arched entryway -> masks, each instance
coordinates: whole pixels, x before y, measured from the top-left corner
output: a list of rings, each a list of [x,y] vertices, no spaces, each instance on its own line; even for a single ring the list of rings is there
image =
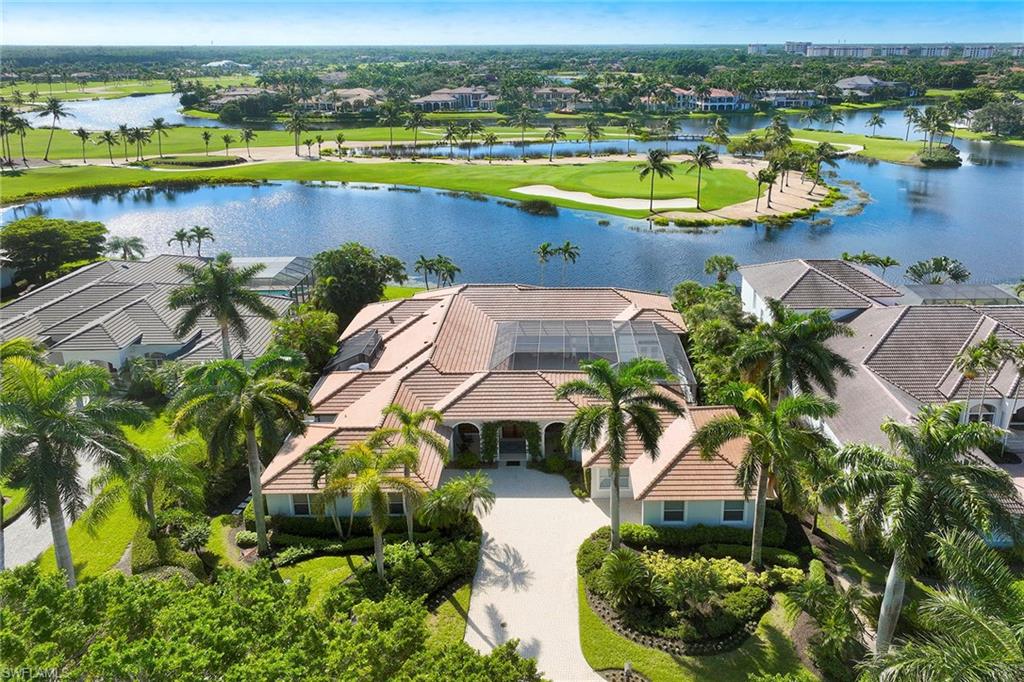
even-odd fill
[[[543,452],[545,457],[554,455],[564,457],[566,454],[562,440],[565,424],[558,422],[554,422],[546,426],[544,432]]]
[[[1012,414],[1009,423],[1009,428],[1016,430],[1024,430],[1024,406],[1022,406]]]
[[[475,424],[469,423],[461,423],[456,425],[453,431],[453,454],[456,456],[467,453],[480,454],[480,430]]]

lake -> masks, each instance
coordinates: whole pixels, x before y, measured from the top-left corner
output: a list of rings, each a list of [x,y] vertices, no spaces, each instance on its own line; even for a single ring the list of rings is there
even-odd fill
[[[831,219],[831,225],[801,221],[788,228],[731,227],[688,233],[649,231],[645,222],[562,208],[558,217],[536,217],[495,202],[450,197],[436,190],[396,191],[373,185],[306,184],[286,182],[252,186],[209,186],[186,190],[134,190],[54,199],[4,211],[4,221],[37,213],[63,218],[103,221],[114,234],[142,236],[153,253],[173,250],[165,244],[175,229],[199,224],[211,227],[216,235],[215,248],[241,256],[309,255],[353,239],[412,263],[420,254],[448,254],[462,269],[460,281],[532,283],[538,281],[538,266],[533,251],[543,240],[558,244],[568,239],[581,246],[581,259],[566,270],[566,285],[615,285],[667,291],[678,281],[689,278],[707,279],[702,270],[703,260],[714,253],[730,254],[744,264],[796,257],[825,258],[864,249],[897,258],[905,265],[940,253],[962,259],[978,282],[1018,281],[1024,271],[1024,149],[1008,145],[958,140],[966,162],[960,169],[926,169],[850,158],[841,161],[833,182],[856,182],[871,198],[857,215],[824,212],[817,217]],[[559,283],[559,265],[551,265],[546,283]],[[886,278],[899,283],[903,267],[889,270]]]
[[[69,112],[70,116],[57,121],[57,127],[72,130],[82,127],[91,131],[116,130],[122,123],[132,127],[148,127],[154,118],[163,117],[168,125],[219,127],[226,127],[216,120],[184,116],[180,111],[179,95],[167,93],[160,94],[92,100],[69,100],[64,103],[64,108]],[[32,122],[34,126],[39,127],[50,124],[49,118],[33,115],[37,120]]]

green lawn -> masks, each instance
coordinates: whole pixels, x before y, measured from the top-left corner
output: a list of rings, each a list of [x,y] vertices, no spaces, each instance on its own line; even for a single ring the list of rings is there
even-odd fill
[[[976,132],[966,129],[958,128],[956,131],[956,137],[963,139],[978,140],[994,142],[1018,146],[1024,146],[1024,138],[1003,137],[997,138],[989,133]]]
[[[802,665],[789,638],[789,631],[792,625],[778,604],[762,618],[756,634],[734,651],[719,655],[694,657],[672,655],[637,644],[613,631],[591,609],[587,603],[581,581],[578,581],[581,644],[584,655],[589,665],[596,670],[621,669],[628,660],[635,670],[653,682],[681,682],[694,680],[715,680],[719,682],[742,681],[752,674],[785,674],[800,675],[809,680],[816,679]]]
[[[27,506],[27,489],[19,485],[13,485],[3,481],[0,487],[4,501],[3,504],[3,511],[4,525],[6,525],[14,520]]]
[[[408,298],[424,290],[423,287],[413,286],[386,286],[384,291],[383,300],[387,301]]]
[[[285,162],[169,174],[137,169],[98,167],[44,168],[6,174],[0,192],[4,203],[38,197],[97,188],[150,185],[156,182],[209,182],[239,180],[292,180],[355,181],[422,186],[479,193],[521,200],[529,196],[510,192],[513,188],[534,184],[549,184],[561,189],[588,192],[597,196],[647,198],[649,184],[640,181],[631,162],[608,162],[573,165],[524,164],[518,165],[407,163],[348,164],[310,161],[301,163]],[[717,169],[703,173],[702,207],[710,210],[756,198],[756,183],[741,170]],[[688,172],[683,164],[677,164],[674,179],[661,178],[655,184],[655,198],[695,197],[697,174]],[[644,217],[647,211],[593,206],[556,198],[552,203],[569,208],[579,208],[632,217]]]
[[[463,641],[465,632],[472,586],[467,584],[458,589],[455,593],[440,605],[437,610],[428,617],[427,624],[429,632],[427,642],[428,647],[438,648]]]
[[[224,514],[211,519],[211,533],[205,549],[211,555],[216,558],[218,567],[243,567],[239,549],[229,541],[229,532],[233,526],[234,520],[231,514]]]
[[[332,586],[345,580],[350,577],[354,570],[364,563],[366,559],[360,556],[323,556],[300,562],[296,564],[279,569],[279,573],[282,579],[294,581],[304,576],[310,580],[311,585],[310,604],[317,604],[327,593]]]
[[[42,101],[52,96],[62,100],[103,99],[122,97],[134,94],[153,94],[170,93],[172,85],[169,80],[158,79],[147,81],[132,80],[110,81],[105,83],[101,81],[90,81],[85,83],[86,92],[82,92],[77,82],[68,82],[66,92],[64,83],[53,81],[51,94],[51,85],[43,81],[39,83],[21,82],[0,88],[0,96],[9,97],[14,90],[19,90],[26,99],[33,90],[39,91],[39,100]],[[250,76],[218,76],[193,78],[188,80],[198,80],[208,85],[227,86],[247,84],[254,85],[255,79]]]
[[[857,152],[860,156],[898,163],[913,163],[914,156],[921,150],[921,141],[906,141],[902,139],[864,135],[813,129],[792,129],[793,139],[805,139],[817,142],[828,142],[834,144],[860,145],[864,147],[863,151]],[[763,129],[757,132],[763,135]]]

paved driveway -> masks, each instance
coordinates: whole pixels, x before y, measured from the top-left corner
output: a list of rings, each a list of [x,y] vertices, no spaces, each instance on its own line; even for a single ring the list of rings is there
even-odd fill
[[[506,467],[486,472],[492,477],[497,500],[491,513],[481,520],[484,532],[481,563],[474,579],[465,642],[485,653],[509,639],[520,639],[520,653],[537,659],[539,669],[546,677],[557,681],[602,680],[584,660],[580,647],[575,558],[579,545],[590,533],[609,522],[604,512],[592,502],[581,502],[572,495],[564,478],[527,469]]]

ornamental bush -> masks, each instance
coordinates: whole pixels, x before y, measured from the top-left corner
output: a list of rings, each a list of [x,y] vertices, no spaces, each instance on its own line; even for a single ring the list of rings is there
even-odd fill
[[[621,538],[624,543],[638,549],[646,547],[653,549],[663,548],[670,549],[692,548],[707,544],[750,544],[752,533],[751,528],[741,528],[725,526],[708,526],[700,524],[686,527],[668,527],[623,523],[620,528]],[[778,510],[767,508],[766,513],[763,541],[765,546],[779,546],[784,542],[786,535],[786,521]]]
[[[747,562],[750,558],[750,545],[717,543],[701,545],[696,550],[700,555],[711,558],[732,558],[742,562]],[[799,557],[794,553],[783,549],[771,547],[762,547],[762,560],[765,565],[792,568],[800,568],[802,563]]]
[[[254,547],[257,545],[257,534],[253,531],[241,530],[236,533],[235,540],[237,546],[244,549]]]

